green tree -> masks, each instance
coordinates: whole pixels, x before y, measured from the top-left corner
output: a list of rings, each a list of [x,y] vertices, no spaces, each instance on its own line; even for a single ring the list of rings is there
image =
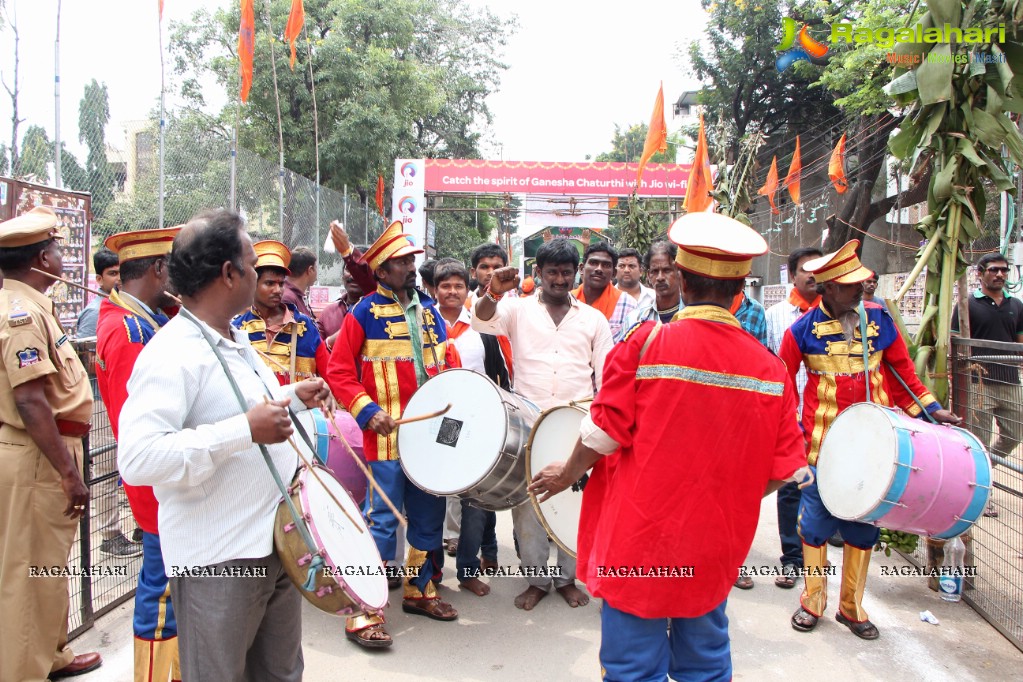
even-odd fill
[[[485,99],[496,90],[504,66],[497,56],[515,25],[485,9],[473,10],[462,0],[394,0],[390,2],[355,0],[306,0],[306,24],[312,55],[320,134],[320,170],[322,184],[338,190],[346,185],[358,192],[364,202],[372,195],[377,174],[397,157],[478,157],[479,130],[491,119]],[[257,17],[254,77],[248,104],[237,110],[231,103],[222,114],[222,120],[231,123],[240,115],[239,143],[270,158],[278,157],[278,126],[270,50],[276,55],[279,97],[287,167],[307,177],[315,176],[316,162],[313,129],[312,91],[305,37],[300,42],[295,71],[287,67],[288,48],[280,39],[270,40],[264,11]],[[234,52],[239,21],[237,7],[228,12],[220,11],[211,17],[204,9],[194,15],[191,23],[173,25],[171,47],[176,72],[185,76],[181,92],[200,99],[199,78],[211,71],[234,99],[238,86],[238,60]],[[291,0],[273,0],[268,14],[276,36],[282,34]]]
[[[106,155],[105,128],[109,121],[110,115],[107,86],[93,79],[85,87],[83,96],[79,104],[79,141],[86,145],[87,153],[85,168],[88,180],[88,190],[92,196],[91,209],[95,217],[102,217],[113,198],[115,179]]]
[[[812,86],[817,76],[803,69],[788,69],[781,73],[777,72],[775,47],[781,38],[782,17],[792,15],[781,0],[719,2],[700,0],[709,15],[705,41],[692,42],[679,60],[687,60],[692,73],[708,86],[700,93],[700,103],[708,108],[708,137],[713,146],[720,127],[709,125],[714,119],[728,122],[723,143],[726,161],[733,163],[739,154],[742,140],[747,134],[760,131],[767,136],[782,132],[781,138],[793,139],[796,135],[838,115],[832,95]],[[766,151],[769,161],[771,150],[769,145]]]
[[[648,124],[641,123],[632,125],[623,130],[620,125],[615,124],[615,131],[611,141],[611,151],[601,153],[596,156],[595,161],[600,162],[638,162],[641,158],[649,128]],[[648,162],[654,163],[674,163],[676,142],[669,139],[668,148],[665,152],[656,152]]]
[[[36,125],[32,125],[27,128],[23,139],[19,162],[18,177],[25,178],[30,178],[35,182],[42,184],[48,184],[50,179],[47,165],[53,160],[53,145],[43,127]]]
[[[88,192],[90,187],[88,174],[85,168],[79,163],[78,159],[65,148],[62,143],[61,154],[61,168],[62,184],[65,189],[75,191]]]

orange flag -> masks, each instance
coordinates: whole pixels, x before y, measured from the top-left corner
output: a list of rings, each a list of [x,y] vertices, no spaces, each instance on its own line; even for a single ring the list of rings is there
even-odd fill
[[[765,184],[758,190],[757,194],[766,196],[772,209],[772,213],[776,215],[780,213],[776,206],[774,197],[778,189],[779,184],[777,166],[777,159],[775,155],[772,160]]]
[[[376,197],[375,197],[379,212],[382,218],[384,215],[384,179],[382,175],[378,175],[378,178],[376,192]]]
[[[304,9],[303,0],[292,0],[292,6],[286,26],[284,35],[286,40],[290,45],[291,54],[290,59],[290,67],[293,72],[296,60],[296,41],[304,25]]]
[[[237,48],[240,61],[241,89],[240,96],[243,103],[247,102],[248,97],[252,82],[253,72],[254,44],[254,36],[255,28],[253,0],[241,0],[241,18]]]
[[[162,22],[163,11],[164,7],[164,0],[158,0],[159,18],[160,22]]]
[[[698,138],[696,150],[689,176],[683,207],[687,212],[699,212],[708,210],[714,204],[710,193],[713,188],[710,168],[708,148],[706,138],[703,117],[701,113]]]
[[[796,146],[789,170],[784,182],[785,186],[788,190],[794,204],[800,204],[800,182],[801,168],[800,145],[800,139],[797,134]]]
[[[649,160],[656,152],[665,152],[667,148],[667,133],[664,112],[663,81],[658,92],[650,122],[646,139],[637,172],[637,186],[639,185],[644,167]]]
[[[843,133],[830,158],[828,172],[830,178],[837,192],[841,194],[847,190],[848,184],[844,171],[845,147],[847,134]]]

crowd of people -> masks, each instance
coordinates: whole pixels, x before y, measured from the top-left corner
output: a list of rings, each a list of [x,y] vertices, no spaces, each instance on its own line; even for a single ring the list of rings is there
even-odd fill
[[[97,335],[97,383],[117,441],[119,471],[141,537],[129,540],[117,524],[104,525],[103,552],[117,557],[142,556],[134,614],[136,680],[302,679],[301,599],[274,548],[274,523],[281,491],[266,467],[288,484],[300,466],[289,441],[295,412],[339,406],[363,432],[362,451],[374,481],[361,510],[405,612],[439,621],[456,621],[459,612],[438,593],[446,554],[455,557],[457,584],[480,598],[490,594],[486,576],[498,567],[495,512],[418,488],[401,467],[396,425],[417,388],[448,368],[471,369],[542,409],[593,400],[573,451],[535,476],[528,488],[541,502],[587,477],[576,556],[553,544],[530,503],[509,512],[525,585],[514,606],[529,611],[554,590],[573,609],[602,598],[600,660],[606,680],[731,679],[731,658],[725,610],[729,589],[754,586],[739,570],[751,545],[762,498],[778,490],[779,588],[804,584],[791,627],[811,631],[826,611],[827,542],[839,531],[844,554],[837,620],[863,640],[879,637],[862,604],[876,526],[836,519],[821,502],[814,478],[819,447],[836,415],[865,399],[953,424],[962,422],[921,386],[895,323],[873,295],[878,275],[860,264],[855,240],[832,254],[801,248],[789,255],[790,295],[766,310],[744,291],[744,280],[768,246],[756,231],[713,212],[686,215],[646,251],[555,239],[538,248],[532,274],[523,279],[499,244],[480,244],[467,264],[447,257],[415,267],[420,250],[394,222],[364,253],[354,248],[340,224],[331,224],[331,239],[345,263],[342,296],[315,312],[305,297],[318,275],[315,253],[271,240],[252,242],[239,215],[214,209],[177,228],[125,232],[110,237],[95,259],[97,283],[108,297],[85,311],[78,331]],[[0,541],[5,547],[0,575],[0,679],[39,680],[79,675],[101,665],[98,654],[75,655],[67,646],[67,579],[29,579],[30,566],[64,565],[90,494],[82,479],[82,437],[88,433],[93,400],[82,366],[44,293],[61,270],[60,237],[54,212],[40,208],[0,225],[0,349],[4,385],[0,387]],[[1023,318],[1018,300],[1002,294],[1006,259],[985,257],[979,265],[982,287],[970,301],[970,328],[1000,340],[1023,341]],[[991,448],[1007,455],[1019,442],[1019,376],[991,371],[982,380],[1001,434]],[[344,636],[360,647],[377,650],[394,644],[382,612],[349,615]],[[248,570],[244,581],[214,576]]]

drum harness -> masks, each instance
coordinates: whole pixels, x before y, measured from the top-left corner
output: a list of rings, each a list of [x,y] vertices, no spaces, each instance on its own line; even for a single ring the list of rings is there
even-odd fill
[[[257,444],[264,460],[280,492],[298,531],[312,557],[307,573],[306,581],[301,588],[309,592],[315,589],[316,573],[326,565],[306,524],[303,515],[299,513],[264,444]],[[229,369],[223,356],[198,319],[183,306],[178,313],[195,324],[217,358],[229,382],[243,412],[247,412],[247,404],[239,387]],[[300,436],[313,453],[317,450],[295,414],[289,407],[288,411],[294,425]]]

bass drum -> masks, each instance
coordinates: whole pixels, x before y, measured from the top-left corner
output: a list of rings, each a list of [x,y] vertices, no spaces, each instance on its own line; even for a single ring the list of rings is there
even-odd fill
[[[552,408],[542,413],[533,428],[526,449],[528,480],[532,480],[545,466],[558,461],[564,462],[569,458],[579,437],[581,421],[589,412],[590,400]],[[576,557],[578,532],[581,515],[583,492],[587,475],[579,482],[542,503],[538,503],[534,494],[529,496],[539,520],[555,543],[572,557]]]
[[[524,447],[531,428],[539,413],[534,405],[520,396],[503,390],[486,377],[468,369],[452,369],[434,376],[421,386],[408,402],[404,414],[411,416],[438,411],[451,403],[451,409],[441,417],[400,425],[398,431],[398,447],[401,465],[409,479],[419,488],[434,495],[466,498],[473,506],[498,512],[517,506],[526,500]]]
[[[326,467],[334,477],[351,495],[360,506],[366,497],[367,481],[365,476],[345,447],[341,437],[345,440],[359,458],[364,460],[363,441],[363,433],[355,420],[346,410],[336,410],[331,420],[326,419],[320,410],[314,409],[298,413],[297,418],[316,447],[314,455],[317,462]],[[296,433],[293,439],[311,463],[310,454],[304,440]],[[340,426],[340,437],[337,431]]]

